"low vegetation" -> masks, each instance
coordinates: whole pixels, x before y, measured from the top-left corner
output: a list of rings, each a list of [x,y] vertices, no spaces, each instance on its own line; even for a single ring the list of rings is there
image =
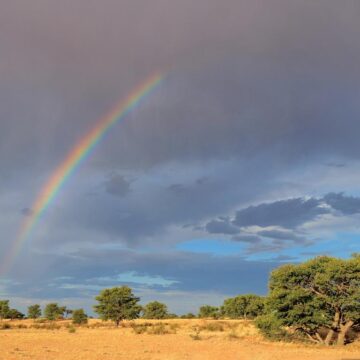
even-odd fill
[[[221,306],[204,305],[199,308],[198,317],[191,313],[180,316],[181,319],[199,319],[195,326],[191,327],[190,337],[194,340],[200,340],[214,333],[224,333],[229,340],[239,339],[247,335],[246,328],[254,323],[262,335],[271,340],[281,341],[305,341],[325,345],[344,345],[356,340],[360,325],[360,255],[356,254],[347,260],[323,256],[296,265],[284,265],[274,270],[270,276],[268,296],[264,297],[253,294],[238,295],[224,300]],[[107,328],[116,326],[131,327],[134,334],[162,335],[175,334],[180,327],[179,323],[159,321],[166,319],[176,319],[177,315],[169,313],[166,304],[156,301],[152,301],[143,307],[139,305],[140,298],[136,297],[128,286],[123,286],[102,290],[96,298],[97,303],[93,309],[103,321],[88,323],[88,317],[83,308],[72,310],[53,302],[46,305],[43,310],[39,304],[29,305],[26,318],[33,320],[29,323],[15,322],[24,318],[24,314],[10,307],[10,300],[0,300],[0,330],[23,329],[29,328],[43,330],[59,330],[64,327],[63,323],[71,314],[71,322],[66,322],[69,333],[76,332],[76,328],[82,326],[94,329],[102,327]],[[129,321],[139,318],[154,320],[149,322],[135,322]],[[241,332],[237,328],[239,323],[232,320],[241,320]]]

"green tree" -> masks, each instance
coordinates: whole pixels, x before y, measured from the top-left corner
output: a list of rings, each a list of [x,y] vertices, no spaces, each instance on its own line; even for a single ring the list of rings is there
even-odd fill
[[[35,304],[28,307],[28,318],[32,319],[36,319],[40,317],[41,317],[41,308],[39,304]]]
[[[270,293],[268,303],[269,311],[280,321],[282,326],[289,326],[304,333],[312,341],[329,345],[337,339],[337,344],[344,346],[349,329],[360,324],[360,256],[356,255],[347,260],[324,256],[313,259],[298,265],[285,265],[272,272],[270,280]],[[326,337],[321,334],[321,328],[327,328]]]
[[[111,320],[115,322],[116,326],[119,326],[120,322],[125,319],[134,319],[139,317],[140,312],[142,308],[138,303],[140,299],[134,296],[131,289],[125,285],[121,287],[116,287],[102,290],[99,295],[95,298],[99,304],[94,306],[94,311],[99,314],[101,319],[106,320]]]
[[[244,295],[240,295],[232,298],[225,299],[225,300],[221,309],[221,313],[225,316],[233,319],[242,318],[246,319],[249,318],[255,318],[263,313],[264,305],[264,298],[257,295],[251,294]]]
[[[63,316],[63,311],[64,311],[63,307],[61,307],[56,303],[50,303],[48,304],[47,304],[44,310],[44,314],[45,318],[52,321],[57,320]]]
[[[12,320],[17,319],[22,319],[26,316],[25,315],[16,309],[10,309],[8,313],[8,316],[7,317]]]
[[[72,311],[72,320],[73,324],[79,325],[86,324],[88,321],[88,317],[83,309],[81,308],[82,309],[77,309]]]
[[[214,306],[206,305],[204,305],[200,307],[198,317],[201,318],[218,318],[219,316],[219,308]]]
[[[149,303],[144,307],[143,312],[143,317],[147,319],[163,319],[167,318],[168,314],[167,306],[164,304],[157,301],[154,301]]]
[[[185,319],[192,319],[196,318],[196,314],[195,316],[194,314],[190,312],[186,314],[180,316],[180,318]]]
[[[0,318],[1,320],[7,318],[8,318],[10,310],[9,304],[9,300],[0,300]]]

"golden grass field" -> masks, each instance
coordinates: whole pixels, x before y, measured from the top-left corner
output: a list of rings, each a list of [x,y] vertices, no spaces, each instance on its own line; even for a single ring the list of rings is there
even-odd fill
[[[203,360],[207,359],[254,360],[323,360],[360,359],[360,342],[355,342],[343,348],[335,347],[329,347],[265,341],[258,333],[252,323],[244,321],[229,320],[189,320],[176,319],[159,321],[139,320],[131,322],[125,322],[122,327],[116,328],[110,323],[92,319],[87,326],[72,328],[70,321],[60,321],[55,324],[55,329],[48,329],[48,323],[35,323],[31,320],[9,321],[11,329],[0,330],[0,360],[12,360],[25,359],[48,360],[57,359],[70,360],[116,360],[120,359],[125,360],[175,360],[186,359]]]

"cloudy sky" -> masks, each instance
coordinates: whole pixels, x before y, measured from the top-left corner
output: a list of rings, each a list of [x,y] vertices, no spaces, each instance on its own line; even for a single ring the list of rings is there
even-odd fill
[[[360,1],[216,0],[62,0],[1,0],[0,20],[0,253],[5,257],[42,186],[70,149],[108,110],[148,76],[158,71],[166,75],[158,88],[120,123],[114,126],[92,154],[72,176],[41,218],[10,267],[0,275],[0,295],[22,309],[31,303],[55,300],[73,307],[84,306],[89,312],[99,289],[128,283],[144,302],[156,299],[167,303],[171,311],[179,313],[194,311],[202,304],[220,305],[225,297],[248,292],[265,294],[269,272],[278,265],[324,254],[346,257],[359,249],[360,229],[360,41]]]

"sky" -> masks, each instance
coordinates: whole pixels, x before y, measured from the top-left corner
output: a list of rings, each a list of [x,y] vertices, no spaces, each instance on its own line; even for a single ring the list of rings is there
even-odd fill
[[[8,269],[0,275],[0,298],[10,299],[12,305],[24,310],[29,304],[56,301],[74,308],[83,307],[90,312],[97,292],[106,287],[129,285],[144,303],[155,299],[167,303],[170,311],[179,314],[196,310],[203,304],[220,305],[226,297],[244,293],[266,294],[268,277],[272,269],[285,263],[302,261],[318,255],[347,257],[359,250],[360,230],[360,84],[359,1],[317,0],[313,1],[263,0],[101,0],[2,0],[0,18],[0,249],[2,262],[15,240],[24,219],[31,215],[33,202],[44,184],[77,141],[116,104],[153,73],[159,72],[165,76],[159,86],[109,132],[66,183],[37,224]]]

